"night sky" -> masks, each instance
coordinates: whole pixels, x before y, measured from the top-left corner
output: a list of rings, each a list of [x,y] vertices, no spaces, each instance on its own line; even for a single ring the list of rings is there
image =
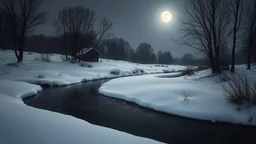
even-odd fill
[[[55,35],[55,30],[52,23],[53,19],[58,13],[61,8],[73,6],[83,6],[86,8],[90,8],[94,10],[98,19],[99,19],[105,16],[113,22],[113,26],[112,30],[111,30],[115,37],[120,37],[130,42],[131,46],[135,48],[142,42],[146,42],[150,43],[157,53],[158,50],[168,51],[172,52],[173,56],[178,57],[185,53],[191,52],[194,53],[193,50],[194,49],[182,47],[175,42],[172,41],[172,39],[178,39],[181,35],[181,26],[180,21],[185,18],[186,12],[185,14],[186,0],[45,0],[43,7],[43,9],[49,12],[48,17],[48,21],[46,24],[39,26],[36,32],[38,34]],[[168,24],[162,22],[160,18],[161,13],[166,10],[171,12],[173,16],[172,21]]]

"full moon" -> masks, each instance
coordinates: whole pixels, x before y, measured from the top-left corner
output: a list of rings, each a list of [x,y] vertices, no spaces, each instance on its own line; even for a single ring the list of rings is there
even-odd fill
[[[164,11],[161,15],[161,20],[166,23],[170,22],[172,19],[172,14],[168,11]]]

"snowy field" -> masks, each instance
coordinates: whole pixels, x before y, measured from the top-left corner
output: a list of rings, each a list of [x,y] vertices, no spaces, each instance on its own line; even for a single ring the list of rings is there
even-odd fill
[[[72,63],[69,61],[62,61],[62,55],[55,54],[49,55],[48,62],[41,60],[42,54],[24,52],[24,63],[15,64],[16,60],[15,56],[13,51],[6,51],[0,51],[0,80],[9,80],[26,82],[34,84],[56,86],[67,85],[81,82],[106,78],[113,78],[117,77],[137,75],[158,73],[171,72],[181,70],[185,68],[184,66],[179,66],[157,67],[154,65],[146,65],[127,62],[121,61],[116,61],[103,59],[98,63],[85,62],[77,63]]]
[[[183,69],[185,67],[177,66],[170,66],[166,68],[159,68],[148,65],[139,65],[132,63],[118,61],[104,60],[100,63],[74,63],[62,61],[61,55],[54,54],[49,57],[50,61],[48,62],[41,60],[41,54],[31,53],[26,52],[24,56],[24,62],[19,64],[15,64],[16,59],[14,55],[13,51],[0,51],[0,133],[0,144],[101,144],[105,143],[114,144],[148,144],[159,143],[159,142],[148,139],[135,136],[122,132],[94,125],[82,120],[70,116],[29,107],[23,103],[22,98],[34,95],[42,90],[41,86],[34,84],[61,85],[66,85],[97,79],[134,75],[154,73],[157,73],[165,71],[171,71]],[[111,74],[111,70],[119,71],[119,74]]]
[[[40,86],[26,83],[22,82],[6,81],[1,81],[0,86],[0,144],[101,144],[105,143],[112,144],[150,144],[154,144],[158,143],[158,142],[144,138],[138,137],[122,132],[94,125],[82,120],[73,117],[38,109],[30,107],[25,105],[21,99],[21,98],[37,94],[38,91],[42,90]]]
[[[149,75],[136,77],[115,79],[103,84],[99,91],[106,96],[117,98],[136,103],[141,106],[153,109],[159,111],[167,113],[196,119],[207,120],[214,122],[218,121],[237,124],[252,125],[256,126],[256,106],[249,109],[244,108],[238,111],[236,105],[229,103],[223,95],[222,90],[217,83],[219,76],[215,76],[206,78],[201,78],[204,77],[209,76],[211,72],[209,70],[205,70],[197,73],[193,76],[186,76],[170,78],[177,74],[165,74],[168,76],[165,77],[157,75]],[[248,71],[248,75],[250,80],[256,84],[256,66],[254,66],[254,71]]]

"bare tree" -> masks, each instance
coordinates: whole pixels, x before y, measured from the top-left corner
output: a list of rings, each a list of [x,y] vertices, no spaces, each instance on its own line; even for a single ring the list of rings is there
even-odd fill
[[[227,26],[229,25],[229,14],[227,10],[227,7],[223,0],[201,0],[193,1],[195,0],[190,0],[187,8],[187,12],[190,18],[182,23],[185,25],[184,31],[184,35],[181,39],[182,44],[186,45],[193,48],[197,50],[203,54],[208,57],[211,68],[213,73],[220,72],[220,50],[226,42],[229,34],[227,30]]]
[[[9,18],[10,16],[10,21],[13,33],[12,36],[15,49],[15,54],[17,58],[17,62],[22,62],[23,60],[23,54],[26,34],[38,25],[43,23],[45,20],[46,13],[44,12],[39,12],[40,6],[43,4],[44,0],[1,0],[1,6],[7,11]]]
[[[136,53],[138,62],[141,63],[148,64],[152,63],[152,57],[154,53],[154,49],[152,47],[149,43],[145,43],[146,42],[139,44],[139,45],[136,49]]]
[[[59,11],[58,17],[54,19],[54,25],[58,34],[62,36],[65,43],[65,53],[67,58],[68,52],[68,46],[71,50],[73,59],[77,59],[77,54],[83,44],[82,44],[85,39],[92,30],[93,32],[93,27],[96,20],[96,17],[94,11],[89,9],[86,9],[82,7],[72,7],[68,8],[65,8]]]
[[[232,51],[232,55],[231,72],[233,72],[234,74],[235,70],[235,53],[237,41],[238,36],[237,36],[239,31],[241,27],[242,19],[244,0],[231,0],[230,3],[230,7],[229,9],[234,19],[233,34],[233,38]]]
[[[100,43],[100,42],[105,40],[111,37],[112,35],[112,33],[109,33],[109,30],[112,28],[113,24],[112,22],[105,18],[103,18],[100,23],[100,29],[98,33],[98,39],[94,47],[96,48]]]
[[[10,34],[12,30],[10,26],[10,23],[9,18],[6,12],[3,8],[0,8],[0,48],[5,49],[6,49],[7,45],[10,44]]]
[[[255,43],[256,35],[256,2],[255,0],[251,0],[248,7],[247,15],[247,19],[249,34],[249,46],[248,50],[247,65],[247,69],[250,70],[251,70],[252,56],[253,47]]]

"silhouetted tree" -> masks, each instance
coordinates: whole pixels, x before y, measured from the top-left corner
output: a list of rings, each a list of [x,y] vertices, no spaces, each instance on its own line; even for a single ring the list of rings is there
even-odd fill
[[[104,58],[107,58],[117,60],[135,61],[135,52],[128,42],[121,38],[112,38],[106,41],[105,41],[98,46],[98,50],[102,53]]]
[[[8,14],[5,9],[1,8],[0,9],[0,48],[5,49],[8,47],[6,46],[10,46],[11,40],[11,35],[9,35],[13,32],[11,32],[12,30],[10,26],[10,21],[8,15]]]
[[[12,29],[12,33],[13,41],[15,49],[15,54],[17,58],[17,62],[19,62],[23,61],[23,54],[26,34],[38,25],[43,23],[45,21],[45,17],[46,13],[44,12],[40,12],[39,10],[44,1],[45,0],[1,0],[1,5],[8,14],[8,16],[10,21],[10,25]]]
[[[158,64],[161,64],[162,62],[162,51],[160,51],[162,50],[158,51],[157,56],[157,60]]]
[[[146,43],[141,43],[137,48],[136,50],[137,60],[140,63],[148,64],[152,63],[152,57],[154,53],[153,49],[150,44]]]
[[[112,28],[113,24],[113,23],[106,18],[103,18],[100,22],[100,29],[98,33],[98,39],[94,47],[97,48],[97,47],[101,42],[106,40],[110,38],[113,34],[108,32],[110,31],[109,30]]]
[[[247,11],[246,15],[248,27],[247,27],[249,34],[248,32],[249,42],[247,53],[247,69],[251,70],[251,66],[253,53],[253,47],[255,47],[256,45],[256,1],[254,0],[250,0],[249,3],[248,7],[248,11]],[[256,51],[255,48],[254,50]],[[256,56],[256,53],[254,53],[255,54]]]
[[[54,19],[54,25],[56,29],[56,32],[63,37],[63,39],[65,46],[65,53],[67,58],[68,52],[68,47],[71,51],[72,57],[74,59],[78,58],[77,54],[81,49],[83,46],[83,42],[87,40],[86,39],[89,33],[93,31],[93,27],[96,20],[96,17],[94,11],[90,9],[86,9],[83,7],[78,6],[80,7],[76,7],[64,8],[59,11],[57,18]]]
[[[185,25],[184,31],[184,35],[181,39],[181,42],[185,45],[189,46],[197,50],[205,55],[209,60],[210,65],[213,73],[220,72],[220,52],[221,44],[223,44],[227,41],[229,34],[227,30],[227,26],[229,25],[230,19],[229,21],[230,15],[227,6],[224,2],[226,0],[190,0],[187,8],[187,12],[190,18],[182,23]]]
[[[235,52],[237,44],[237,38],[239,37],[237,37],[239,30],[241,26],[242,19],[243,9],[244,0],[231,0],[230,4],[230,8],[229,9],[234,19],[233,34],[232,52],[232,59],[231,68],[231,72],[235,72]]]
[[[159,51],[157,55],[158,55],[158,63],[161,64],[170,64],[174,63],[174,61],[171,53],[169,52],[165,52]]]
[[[24,49],[24,50],[33,52],[44,53],[52,53],[65,54],[63,50],[64,44],[61,37],[59,36],[54,36],[36,35],[28,35],[26,39],[26,43]]]

